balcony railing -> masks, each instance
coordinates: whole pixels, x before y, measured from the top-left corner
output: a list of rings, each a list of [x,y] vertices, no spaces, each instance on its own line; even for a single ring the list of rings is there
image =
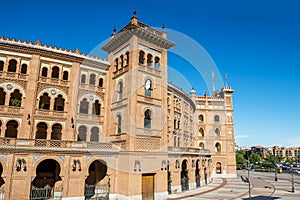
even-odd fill
[[[8,114],[23,114],[23,109],[24,111],[23,107],[10,106],[6,106],[0,105],[0,113],[3,114],[7,113]]]
[[[104,87],[96,86],[97,85],[84,84],[80,83],[80,89],[89,90],[89,91],[98,92],[104,93],[105,89]]]
[[[102,115],[98,115],[86,114],[80,113],[78,114],[77,115],[77,119],[83,121],[90,121],[103,122],[104,120],[104,116]]]
[[[69,86],[69,83],[70,81],[63,80],[55,78],[44,77],[40,76],[39,81],[42,82],[50,84],[56,84],[65,86]]]
[[[65,111],[58,111],[48,110],[42,109],[38,109],[36,112],[37,115],[55,117],[59,117],[63,118],[67,117],[67,112]]]
[[[195,153],[206,154],[210,154],[210,151],[206,149],[195,148],[189,147],[188,148],[184,147],[168,147],[168,151],[171,152],[180,152]]]
[[[112,144],[111,143],[103,142],[83,142],[71,141],[53,140],[33,139],[26,139],[6,138],[0,138],[0,146],[14,146],[25,147],[23,146],[30,147],[46,148],[60,148],[81,149],[97,149],[106,150],[114,149]]]
[[[26,80],[28,75],[26,74],[19,73],[13,72],[9,72],[1,71],[0,74],[0,78],[1,76],[3,77],[17,79]]]

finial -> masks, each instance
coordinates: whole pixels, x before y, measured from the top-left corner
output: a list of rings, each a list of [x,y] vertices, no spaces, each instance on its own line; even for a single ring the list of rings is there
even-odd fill
[[[136,17],[137,13],[136,9],[134,9],[133,13],[133,17]]]
[[[165,30],[165,26],[166,25],[162,24],[162,29],[163,33]]]
[[[194,90],[194,87],[192,87],[192,90]]]
[[[41,44],[40,40],[36,40],[36,42],[34,44],[38,46],[41,46]]]
[[[113,30],[113,32],[111,36],[112,37],[115,35],[117,30],[116,31],[116,27],[114,27]]]

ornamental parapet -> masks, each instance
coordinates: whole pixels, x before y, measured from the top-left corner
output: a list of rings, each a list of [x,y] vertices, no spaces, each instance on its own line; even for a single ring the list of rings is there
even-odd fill
[[[210,151],[208,149],[204,149],[188,147],[168,147],[168,150],[169,154],[191,154],[189,153],[196,154],[200,154],[206,156],[206,155],[210,155]]]
[[[29,151],[31,147],[34,150],[52,150],[54,149],[59,150],[70,151],[83,150],[87,151],[92,150],[118,150],[118,148],[111,143],[105,142],[86,142],[70,141],[54,140],[32,139],[26,139],[6,138],[0,138],[0,149],[14,149],[14,147],[26,147]]]

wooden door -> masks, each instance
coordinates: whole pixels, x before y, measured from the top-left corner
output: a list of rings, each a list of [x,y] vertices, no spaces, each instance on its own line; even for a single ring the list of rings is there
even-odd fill
[[[154,200],[154,175],[142,175],[142,200]]]

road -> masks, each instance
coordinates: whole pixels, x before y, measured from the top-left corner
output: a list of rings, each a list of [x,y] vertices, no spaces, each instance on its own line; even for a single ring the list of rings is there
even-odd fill
[[[295,192],[293,193],[291,192],[292,188],[291,178],[291,174],[285,173],[277,175],[279,181],[275,182],[275,176],[274,172],[256,172],[250,171],[251,193],[251,200],[271,200],[275,199],[286,200],[300,200],[300,176],[295,174],[294,175],[294,182]],[[241,181],[241,176],[247,177],[249,173],[245,170],[237,170],[238,176],[237,178],[230,178],[226,179],[222,178],[215,178],[211,183],[207,185],[193,190],[187,191],[181,193],[169,195],[169,200],[177,200],[181,199],[186,200],[198,200],[213,199],[218,200],[240,199],[249,200],[249,191],[248,184]]]

